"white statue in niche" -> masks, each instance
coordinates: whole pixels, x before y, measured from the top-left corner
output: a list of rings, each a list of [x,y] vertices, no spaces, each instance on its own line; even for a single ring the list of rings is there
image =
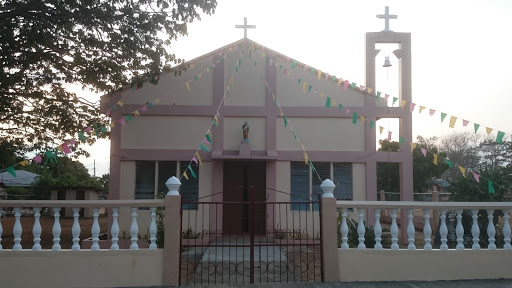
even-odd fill
[[[247,121],[244,121],[246,122],[242,125],[243,139],[242,143],[248,143],[249,141],[248,137],[249,133],[249,126]]]

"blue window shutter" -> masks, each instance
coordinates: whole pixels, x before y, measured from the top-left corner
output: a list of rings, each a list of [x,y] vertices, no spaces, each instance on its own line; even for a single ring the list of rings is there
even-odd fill
[[[334,195],[337,200],[353,200],[353,192],[352,163],[333,163],[333,181],[336,186],[334,191]]]
[[[313,172],[312,177],[312,191],[311,200],[317,201],[321,196],[323,192],[320,187],[321,184],[323,180],[332,178],[331,177],[331,172],[330,174],[331,168],[331,164],[328,162],[313,162],[313,164],[317,172],[317,173]],[[319,208],[318,204],[314,204],[312,209],[317,212]],[[320,180],[318,176],[320,176],[321,180]]]
[[[291,198],[290,202],[303,202],[308,201],[309,197],[310,182],[309,181],[309,170],[310,166],[303,163],[305,162],[290,162],[290,178]],[[291,210],[309,210],[309,204],[291,204]]]

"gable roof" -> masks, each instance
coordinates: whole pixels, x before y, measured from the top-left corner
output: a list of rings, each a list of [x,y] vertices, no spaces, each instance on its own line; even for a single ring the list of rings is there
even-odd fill
[[[0,180],[2,180],[4,186],[9,187],[29,187],[32,183],[36,181],[39,175],[37,174],[22,170],[15,170],[16,176],[17,177],[14,177],[9,173],[5,171],[0,173]]]

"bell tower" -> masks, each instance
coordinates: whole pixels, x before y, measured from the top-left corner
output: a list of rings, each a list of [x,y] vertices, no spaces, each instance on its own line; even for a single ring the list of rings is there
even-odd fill
[[[412,137],[412,116],[408,108],[411,102],[412,87],[411,84],[411,33],[405,33],[395,32],[389,29],[389,19],[397,19],[397,15],[390,15],[388,6],[385,6],[385,15],[377,15],[377,18],[385,19],[385,29],[380,32],[369,32],[365,34],[366,52],[366,87],[376,87],[376,64],[375,57],[379,54],[380,50],[376,49],[376,44],[398,44],[398,49],[389,56],[398,58],[398,65],[399,73],[398,78],[399,96],[394,96],[399,98],[398,104],[403,100],[407,101],[405,107],[389,107],[371,97],[367,97],[365,104],[369,111],[374,111],[371,116],[373,122],[374,121],[385,118],[399,118],[399,135],[410,141],[414,140]],[[367,163],[367,200],[376,200],[377,183],[376,174],[376,162],[392,162],[399,163],[400,175],[400,197],[401,201],[413,201],[413,177],[412,154],[407,142],[400,145],[400,152],[376,152],[376,132],[367,127],[366,133],[367,141],[367,151],[372,151],[376,153],[375,162],[372,161]],[[388,153],[393,153],[392,156]]]

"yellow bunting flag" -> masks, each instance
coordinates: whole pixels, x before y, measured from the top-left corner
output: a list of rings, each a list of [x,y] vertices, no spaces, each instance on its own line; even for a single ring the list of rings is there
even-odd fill
[[[185,172],[184,171],[183,175],[187,180],[189,180],[189,178],[187,174],[186,169]]]
[[[133,112],[134,116],[138,117],[139,115],[140,117],[140,112],[137,110]]]
[[[158,98],[153,101],[155,103],[159,103],[160,102],[160,98]]]
[[[343,80],[344,79],[340,78],[339,77],[337,85],[340,86],[341,84],[342,82],[343,84]]]
[[[307,90],[307,84],[304,80],[302,87],[302,92],[305,94]]]
[[[117,103],[121,108],[122,106],[123,108],[124,104],[123,102],[119,100]]]
[[[361,120],[362,120],[362,124],[364,124],[366,120],[366,117],[362,116],[360,116]]]
[[[197,152],[196,151],[195,155],[198,161],[199,161],[199,165],[202,165],[202,162],[200,154]]]
[[[109,124],[110,128],[113,128],[115,126],[114,122],[113,122]]]
[[[25,166],[29,165],[29,161],[27,160],[23,160],[25,161],[21,161],[19,164],[23,166]]]
[[[411,152],[413,152],[416,147],[416,145],[418,144],[414,143],[411,142],[410,144],[411,148]]]
[[[320,94],[321,99],[322,98],[326,95],[322,92],[321,94]]]
[[[367,88],[368,93],[371,94],[373,90],[372,88]]]
[[[452,116],[451,115],[449,126],[450,128],[454,128],[457,118],[458,117]]]
[[[284,114],[281,108],[280,112],[280,116],[283,117]]]
[[[309,159],[307,153],[304,153],[305,163],[305,165],[307,165],[309,161]]]
[[[63,152],[63,149],[61,145],[60,144],[57,148],[58,151]]]
[[[424,106],[420,106],[419,111],[419,113],[423,113],[421,112],[426,108]]]
[[[332,107],[335,107],[336,103],[335,99],[332,99]]]
[[[458,166],[459,169],[464,177],[465,178],[466,178],[465,171],[466,171],[464,167],[460,166]]]
[[[317,71],[318,77],[318,79],[320,79],[322,74],[322,71],[320,70]]]
[[[434,158],[433,160],[433,164],[438,165],[437,160],[438,162],[438,154],[433,154]]]
[[[402,100],[401,103],[401,108],[404,108],[405,104],[406,106],[407,101],[406,100]]]
[[[188,82],[185,82],[185,86],[186,86],[188,91],[190,91],[190,86]]]
[[[380,126],[379,125],[380,134],[382,134],[384,127]]]
[[[216,116],[215,115],[214,119],[218,127],[219,124],[218,117]]]
[[[493,130],[492,128],[488,127],[486,127],[486,130],[487,134],[491,134]]]

